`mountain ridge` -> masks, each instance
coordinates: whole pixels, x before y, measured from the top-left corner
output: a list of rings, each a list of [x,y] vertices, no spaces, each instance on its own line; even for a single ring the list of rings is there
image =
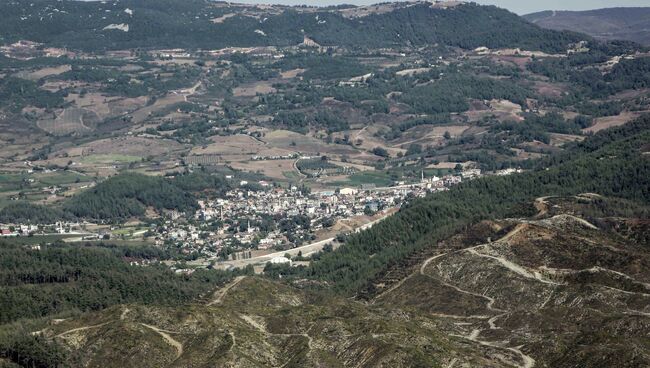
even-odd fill
[[[601,40],[627,40],[650,46],[650,7],[614,7],[582,11],[544,11],[523,15],[524,19],[545,28],[557,30],[567,30],[584,33]]]
[[[446,3],[415,2],[406,4],[379,4],[369,8],[346,8],[342,9],[228,4],[197,0],[182,2],[175,0],[154,1],[89,2],[40,0],[35,2],[19,0],[0,5],[0,10],[8,16],[0,27],[1,41],[7,43],[24,39],[59,47],[88,50],[175,47],[210,49],[231,47],[280,46],[298,46],[307,38],[322,46],[383,47],[419,46],[437,44],[466,48],[487,47],[520,47],[552,52],[565,51],[568,44],[582,40],[584,36],[566,32],[549,31],[530,24],[516,15],[497,7],[458,2]]]

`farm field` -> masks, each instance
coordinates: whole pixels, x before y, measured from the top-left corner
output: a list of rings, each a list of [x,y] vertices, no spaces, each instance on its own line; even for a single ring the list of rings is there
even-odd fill
[[[232,162],[231,165],[235,169],[258,173],[258,172],[268,177],[281,181],[294,178],[301,178],[302,176],[295,170],[294,166],[295,160],[291,159],[289,160],[280,160],[258,161],[248,161]]]
[[[80,159],[80,163],[85,165],[106,164],[116,164],[131,163],[140,161],[141,157],[129,155],[119,154],[91,154],[93,155],[84,156]]]
[[[384,172],[379,171],[375,172],[359,172],[352,175],[345,181],[339,181],[330,183],[330,185],[339,186],[348,186],[359,187],[363,185],[369,184],[373,184],[379,187],[382,187],[392,185],[394,181]]]
[[[594,133],[605,129],[622,125],[640,116],[642,114],[639,112],[624,112],[616,116],[606,117],[596,119],[595,124],[588,128],[584,129],[584,132],[589,133]]]
[[[93,130],[92,126],[98,122],[99,120],[98,116],[92,111],[84,109],[74,108],[66,108],[56,118],[52,119],[42,120],[38,122],[38,126],[42,129],[54,135],[59,135],[59,136],[77,133],[83,134]]]

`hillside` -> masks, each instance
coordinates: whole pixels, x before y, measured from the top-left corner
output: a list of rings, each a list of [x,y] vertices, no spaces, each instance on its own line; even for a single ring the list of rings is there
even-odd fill
[[[531,22],[544,28],[556,30],[568,30],[587,34],[599,39],[608,40],[627,40],[650,46],[650,8],[608,8],[588,11],[547,11],[525,15],[524,18]]]
[[[397,214],[368,231],[352,236],[342,247],[312,260],[307,267],[266,266],[267,279],[241,275],[213,293],[205,289],[224,280],[224,273],[199,272],[181,282],[159,267],[129,272],[126,264],[115,269],[121,295],[103,295],[108,289],[94,289],[88,278],[111,272],[85,265],[78,282],[89,288],[77,303],[87,311],[101,311],[83,314],[58,301],[77,298],[53,293],[56,308],[39,315],[40,309],[13,308],[20,302],[35,306],[15,284],[37,293],[28,283],[70,292],[74,287],[56,267],[57,261],[67,266],[67,257],[58,258],[57,246],[45,246],[46,254],[18,246],[3,255],[4,261],[24,268],[23,277],[5,275],[6,304],[15,314],[0,331],[0,353],[7,359],[25,366],[142,366],[198,367],[219,364],[236,367],[316,365],[354,367],[389,366],[462,366],[513,367],[554,366],[564,367],[608,365],[637,368],[650,362],[647,338],[650,279],[648,272],[648,182],[650,167],[648,156],[649,116],[620,127],[601,131],[565,152],[539,162],[539,168],[528,173],[475,180],[447,192],[412,200]],[[55,261],[52,273],[44,273],[29,262],[12,262],[16,255],[37,260],[50,253]],[[157,276],[167,281],[154,283],[146,293],[138,293],[123,280]],[[161,304],[150,298],[158,293],[168,301]],[[192,287],[184,294],[172,290],[181,286]],[[17,320],[19,316],[40,316],[44,318]],[[106,301],[103,305],[87,304],[96,299]]]
[[[644,337],[648,327],[650,284],[648,246],[648,221],[634,216],[647,216],[649,208],[632,205],[627,212],[619,209],[632,203],[587,194],[574,197],[538,199],[538,214],[532,218],[485,221],[430,247],[430,255],[414,266],[407,277],[367,303],[348,300],[317,291],[310,291],[254,277],[239,277],[212,295],[182,308],[147,306],[129,304],[76,318],[50,321],[34,338],[56,343],[79,367],[206,367],[211,366],[252,367],[275,366],[373,367],[377,366],[416,367],[478,366],[485,367],[560,367],[595,366],[640,367],[650,363],[650,347]]]
[[[637,214],[646,219],[627,218],[616,211],[624,204],[593,194],[587,194],[568,198],[539,198],[536,203],[539,213],[536,217],[524,220],[486,221],[448,240],[441,242],[430,257],[416,266],[414,272],[404,280],[378,296],[376,304],[410,308],[435,315],[453,326],[450,333],[473,344],[505,349],[520,354],[524,367],[595,367],[599,366],[640,367],[650,364],[650,348],[643,332],[649,325],[650,279],[645,265],[650,261],[647,251],[649,225],[646,208]]]
[[[438,43],[453,46],[472,48],[482,46],[495,47],[523,47],[551,51],[565,50],[567,43],[579,41],[579,35],[544,30],[526,22],[514,14],[495,7],[485,7],[472,4],[454,4],[450,7],[437,5],[422,1],[382,6],[382,10],[352,9],[304,7],[256,6],[199,0],[182,1],[174,0],[138,0],[94,2],[40,0],[36,1],[20,0],[0,4],[5,20],[0,27],[1,43],[9,43],[24,39],[55,46],[89,51],[134,48],[188,48],[215,49],[228,47],[275,46],[296,46],[308,38],[323,46],[378,47],[407,47]]]

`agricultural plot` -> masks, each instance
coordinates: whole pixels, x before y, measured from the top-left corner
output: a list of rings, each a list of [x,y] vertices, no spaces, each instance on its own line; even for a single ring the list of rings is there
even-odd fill
[[[112,115],[110,105],[114,101],[120,98],[106,96],[100,93],[94,93],[89,93],[83,94],[75,93],[71,93],[65,98],[66,102],[69,102],[75,105],[76,107],[81,108],[95,112],[102,120]]]
[[[0,176],[0,192],[12,191],[20,189],[22,183],[27,179],[27,175],[7,173],[2,173]]]
[[[133,122],[137,123],[141,123],[148,119],[152,115],[157,112],[161,111],[175,104],[186,101],[186,96],[179,94],[170,94],[166,96],[158,99],[152,105],[141,108],[137,110],[132,113]]]
[[[583,139],[586,137],[582,136],[565,134],[553,133],[549,134],[549,135],[551,139],[550,144],[553,146],[559,147],[567,143],[572,142],[585,140]]]
[[[294,179],[303,177],[296,170],[294,165],[296,160],[274,160],[272,161],[257,161],[235,162],[231,163],[231,166],[235,169],[251,172],[258,172],[270,178],[285,181],[288,179]]]
[[[264,139],[269,145],[273,147],[296,151],[306,154],[330,154],[349,155],[357,153],[355,149],[349,146],[332,144],[327,144],[314,138],[297,133],[285,130],[275,130],[265,135]]]
[[[592,126],[583,130],[583,132],[588,133],[595,133],[601,130],[622,125],[634,119],[638,118],[642,114],[639,112],[627,112],[627,111],[615,116],[605,117],[595,119],[595,124]]]
[[[239,86],[232,90],[235,97],[253,97],[259,94],[267,94],[276,92],[276,89],[272,87],[272,81],[262,81],[258,82],[250,83]]]
[[[29,72],[24,72],[18,73],[18,76],[22,78],[36,81],[49,76],[58,75],[66,72],[71,70],[71,65],[61,65],[54,67],[48,67]]]
[[[396,146],[407,150],[409,145],[414,144],[419,144],[424,146],[429,145],[435,145],[439,143],[447,132],[453,137],[458,137],[463,135],[471,127],[468,125],[455,125],[441,126],[425,125],[412,128],[405,132],[399,140],[392,142]]]
[[[49,244],[61,240],[69,239],[78,237],[80,235],[62,234],[60,235],[39,235],[29,236],[11,237],[3,238],[3,242],[13,245],[30,245]]]
[[[141,160],[141,157],[128,155],[118,154],[92,154],[81,158],[80,163],[89,165],[104,164],[108,165],[111,164],[121,164],[126,163],[137,162]]]
[[[227,136],[215,136],[208,138],[212,143],[192,149],[191,154],[196,155],[222,155],[226,156],[231,155],[256,155],[265,148],[264,143],[249,136],[240,134],[241,135]]]
[[[305,71],[305,69],[298,68],[296,69],[288,70],[280,73],[281,77],[284,79],[292,79],[297,77],[297,76]]]
[[[365,172],[360,172],[350,176],[345,181],[335,182],[331,183],[331,185],[359,187],[363,185],[369,184],[373,184],[379,187],[390,186],[394,181],[387,173],[379,171],[374,171],[372,172],[369,171]]]
[[[127,136],[116,138],[102,139],[85,144],[81,147],[85,156],[94,155],[121,155],[134,156],[139,158],[153,156],[159,156],[183,149],[183,145],[175,141],[165,139]]]
[[[93,180],[89,177],[83,174],[70,171],[56,171],[58,172],[44,173],[34,174],[32,177],[40,183],[44,185],[52,186],[56,186],[69,184],[81,182],[88,182]]]
[[[91,132],[93,128],[100,120],[96,113],[87,109],[73,108],[66,108],[55,118],[42,120],[37,123],[38,127],[51,134],[58,136],[66,135],[76,133],[81,134]]]

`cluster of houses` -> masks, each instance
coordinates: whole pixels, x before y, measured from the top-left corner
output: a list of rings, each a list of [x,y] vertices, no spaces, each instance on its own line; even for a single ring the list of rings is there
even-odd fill
[[[51,57],[56,58],[66,56],[71,58],[76,56],[76,54],[66,49],[47,47],[43,47],[43,44],[27,40],[21,40],[14,43],[0,46],[0,54],[1,54],[7,57],[22,60],[30,60],[37,57]]]
[[[376,191],[364,191],[348,188],[311,194],[301,191],[298,187],[280,188],[267,186],[263,191],[255,191],[239,189],[230,191],[222,198],[199,201],[199,209],[189,223],[182,216],[174,220],[168,217],[167,221],[155,230],[157,243],[178,246],[186,253],[199,253],[202,257],[216,258],[224,254],[222,249],[227,248],[237,252],[248,249],[288,249],[316,239],[315,233],[324,228],[332,226],[337,220],[374,213],[382,209],[398,206],[413,189],[400,189]],[[424,189],[420,195],[426,194]]]
[[[25,236],[34,235],[72,234],[81,234],[81,224],[77,222],[58,222],[51,224],[0,224],[0,236],[5,237]]]
[[[481,170],[469,169],[455,175],[425,177],[423,172],[420,182],[408,184],[400,183],[396,186],[380,188],[369,186],[358,188],[345,188],[312,193],[296,186],[281,188],[262,181],[256,186],[257,190],[246,188],[243,180],[240,187],[229,191],[219,198],[204,199],[198,200],[199,210],[191,216],[175,211],[168,211],[163,221],[151,225],[145,235],[161,247],[177,247],[184,253],[208,259],[229,259],[233,257],[250,257],[250,250],[286,250],[315,241],[319,231],[333,226],[340,220],[371,215],[386,209],[399,207],[409,197],[423,197],[431,192],[447,190],[465,180],[469,180],[482,176]],[[83,227],[78,223],[67,223],[59,222],[51,225],[0,225],[0,235],[5,237],[35,234],[70,234],[95,235],[80,231]],[[521,170],[508,169],[492,173],[496,175],[510,175]]]
[[[224,256],[223,248],[229,248],[231,253],[252,249],[264,250],[268,249],[285,250],[316,240],[316,232],[332,226],[339,220],[369,215],[385,209],[399,207],[408,196],[423,197],[429,192],[446,190],[451,186],[458,184],[465,178],[470,179],[481,175],[480,170],[466,170],[463,175],[425,178],[420,183],[384,188],[368,187],[359,189],[349,188],[311,193],[303,191],[297,187],[281,188],[262,183],[258,186],[263,190],[255,191],[239,188],[227,192],[223,198],[207,199],[198,201],[199,209],[190,221],[182,216],[170,218],[156,230],[156,240],[159,245],[175,245],[187,253],[198,253],[201,257],[215,258]],[[290,222],[294,219],[301,219],[295,224]]]
[[[331,227],[340,220],[369,215],[385,209],[398,207],[409,197],[424,197],[427,193],[446,190],[464,181],[475,179],[483,175],[480,169],[467,169],[456,175],[425,177],[424,172],[420,182],[410,184],[398,183],[394,187],[380,188],[369,186],[358,188],[348,188],[310,193],[295,186],[282,188],[260,181],[256,192],[242,187],[229,191],[222,198],[203,199],[198,202],[200,208],[191,219],[179,213],[174,216],[168,216],[165,222],[154,229],[157,244],[178,247],[185,253],[194,253],[202,257],[214,259],[244,254],[250,250],[287,250],[316,240],[316,234],[322,229]],[[521,171],[512,169],[490,173],[494,175],[508,175]],[[242,186],[249,183],[241,182]]]

